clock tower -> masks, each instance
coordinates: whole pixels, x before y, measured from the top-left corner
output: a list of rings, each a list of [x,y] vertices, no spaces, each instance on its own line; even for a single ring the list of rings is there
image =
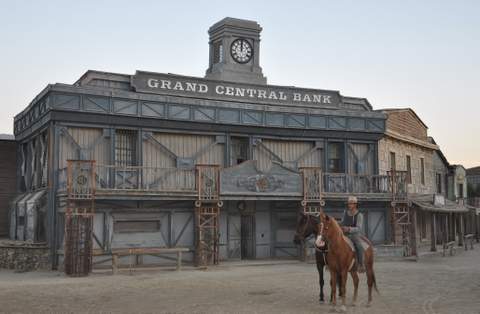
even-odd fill
[[[262,29],[258,23],[254,21],[244,20],[227,17],[211,26],[208,32],[210,37],[209,44],[210,49],[209,56],[209,67],[206,72],[205,78],[217,80],[258,84],[266,84],[266,79],[259,64],[260,33]]]

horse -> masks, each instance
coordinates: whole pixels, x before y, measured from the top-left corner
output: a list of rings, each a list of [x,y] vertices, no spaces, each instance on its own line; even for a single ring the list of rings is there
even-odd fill
[[[346,239],[341,228],[338,223],[334,218],[329,216],[324,213],[320,213],[320,222],[317,226],[318,229],[316,243],[323,243],[328,242],[328,249],[327,262],[329,266],[331,281],[332,306],[336,306],[336,288],[338,277],[340,280],[340,293],[342,300],[342,308],[345,309],[347,276],[349,271],[353,279],[354,287],[354,293],[352,305],[355,306],[357,300],[359,279],[357,271],[355,253],[351,248]],[[378,293],[373,265],[374,261],[373,245],[369,242],[369,246],[365,253],[364,263],[366,267],[368,290],[368,301],[367,306],[370,306],[372,301],[372,287]],[[366,242],[369,240],[365,238]]]
[[[299,212],[294,239],[294,243],[299,246],[307,238],[314,234],[316,240],[317,238],[319,219],[318,217],[303,213],[304,212]],[[319,276],[319,280],[320,292],[319,299],[320,303],[325,303],[324,294],[324,268],[327,264],[327,253],[328,251],[327,246],[324,242],[324,245],[320,247],[316,247],[315,251],[316,265]],[[333,296],[330,297],[330,302],[332,302]]]

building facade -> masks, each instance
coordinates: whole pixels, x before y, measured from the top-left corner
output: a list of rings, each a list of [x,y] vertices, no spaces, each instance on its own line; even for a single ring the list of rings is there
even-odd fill
[[[192,262],[203,238],[201,210],[218,206],[219,212],[215,240],[220,260],[283,257],[297,257],[302,251],[292,243],[298,212],[308,205],[308,186],[313,182],[326,211],[338,216],[343,212],[348,195],[358,195],[366,218],[365,232],[375,244],[389,242],[389,211],[391,199],[384,157],[391,151],[387,143],[378,144],[385,131],[386,113],[373,110],[366,98],[345,97],[337,91],[268,85],[259,63],[261,28],[256,22],[227,18],[210,27],[209,67],[204,78],[138,71],[134,75],[88,71],[74,84],[49,84],[15,119],[15,136],[18,143],[18,194],[12,206],[10,237],[15,240],[46,241],[50,247],[53,267],[62,264],[67,215],[70,211],[72,190],[89,185],[96,193],[91,205],[93,216],[93,244],[96,251],[107,254],[114,249],[137,247],[186,247],[191,251],[183,257]],[[412,154],[412,177],[417,182],[420,171],[419,158],[424,158],[424,183],[414,187],[420,191],[427,189],[434,176],[426,170],[431,165],[434,146],[415,138]],[[143,263],[170,263],[169,257],[147,256]],[[91,179],[85,173],[84,162],[91,162]],[[207,200],[215,200],[215,204],[203,207]],[[404,158],[398,150],[399,162]]]
[[[13,199],[16,193],[16,179],[17,175],[16,168],[17,170],[16,155],[17,147],[13,136],[5,135],[1,134],[0,137],[0,162],[2,166],[0,169],[0,238],[7,238],[9,234],[9,217],[10,203]]]

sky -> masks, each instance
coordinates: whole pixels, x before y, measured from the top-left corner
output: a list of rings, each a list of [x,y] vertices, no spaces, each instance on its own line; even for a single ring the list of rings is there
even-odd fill
[[[368,98],[374,109],[411,107],[429,127],[429,135],[434,137],[450,163],[471,167],[480,165],[480,5],[480,1],[408,1],[301,1],[226,1],[100,1],[20,1],[0,0],[0,133],[12,133],[14,117],[49,83],[73,83],[88,69],[130,74],[138,70],[203,77],[208,66],[208,27],[226,16],[254,20],[262,26],[260,62],[269,84],[338,90],[342,95]]]

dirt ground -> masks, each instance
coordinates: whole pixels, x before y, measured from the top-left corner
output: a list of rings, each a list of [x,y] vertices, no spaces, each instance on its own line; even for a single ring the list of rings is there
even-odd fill
[[[332,313],[332,307],[318,303],[318,280],[314,265],[297,262],[276,262],[252,266],[231,263],[204,271],[188,268],[180,272],[168,270],[124,271],[115,276],[105,273],[96,273],[86,278],[68,278],[57,272],[38,272],[18,274],[10,271],[0,271],[0,312],[5,313],[113,313],[314,313]],[[378,261],[375,267],[381,296],[375,295],[372,308],[366,308],[366,277],[362,275],[358,306],[346,308],[348,313],[480,313],[480,245],[473,251],[460,251],[453,257],[428,256],[418,262],[404,261]],[[347,292],[349,302],[352,295],[352,285],[350,279]]]

